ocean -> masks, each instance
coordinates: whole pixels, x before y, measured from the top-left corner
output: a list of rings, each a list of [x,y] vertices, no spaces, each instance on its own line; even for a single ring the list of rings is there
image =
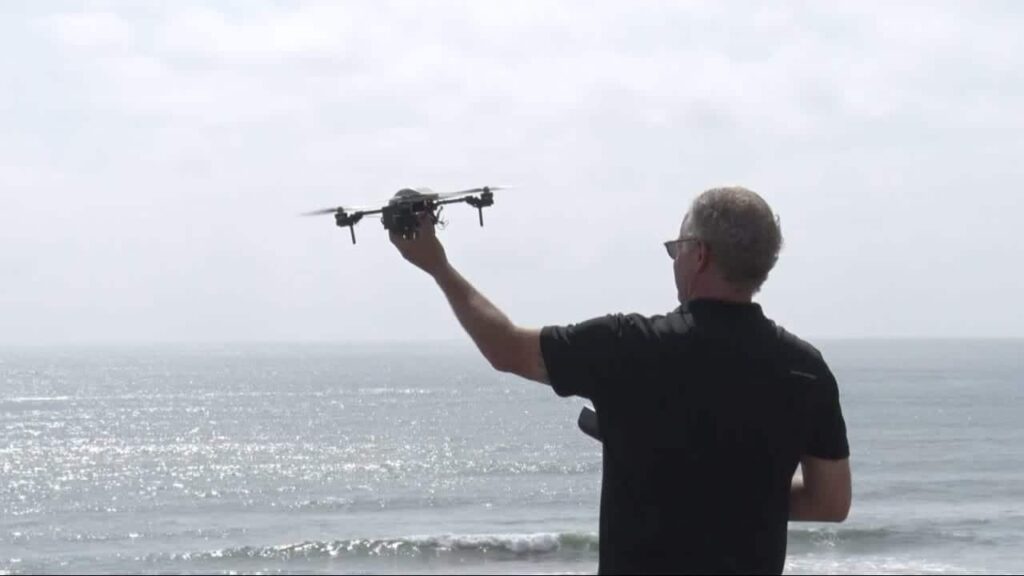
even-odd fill
[[[601,460],[600,445],[575,428],[582,400],[558,398],[545,386],[493,371],[468,343],[333,346],[321,344],[0,348],[0,573],[595,573]],[[855,495],[849,520],[842,524],[790,523],[787,573],[1008,573],[1024,571],[1024,341],[816,341],[837,376],[851,443]]]

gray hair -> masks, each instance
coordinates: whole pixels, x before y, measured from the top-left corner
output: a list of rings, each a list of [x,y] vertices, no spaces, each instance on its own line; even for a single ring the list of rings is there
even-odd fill
[[[713,255],[715,264],[725,280],[741,288],[757,292],[776,263],[783,243],[780,221],[763,198],[750,190],[739,186],[709,189],[694,200],[688,214],[688,224],[690,232],[706,244]]]

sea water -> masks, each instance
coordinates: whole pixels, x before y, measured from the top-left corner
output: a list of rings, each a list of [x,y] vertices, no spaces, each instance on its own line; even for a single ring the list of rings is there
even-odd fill
[[[574,421],[584,401],[558,398],[545,386],[493,371],[468,343],[412,345],[203,345],[0,349],[0,573],[156,572],[509,573],[585,573],[597,570],[601,454],[598,443],[579,432]],[[849,520],[842,524],[790,523],[787,572],[886,573],[1018,572],[1024,568],[1024,341],[903,341],[816,341],[838,378],[851,443],[855,498]]]

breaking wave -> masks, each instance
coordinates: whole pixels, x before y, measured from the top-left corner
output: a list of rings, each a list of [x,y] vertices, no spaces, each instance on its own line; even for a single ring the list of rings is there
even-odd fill
[[[522,534],[443,535],[377,539],[359,539],[324,541],[308,541],[284,545],[257,547],[244,546],[204,552],[149,556],[145,559],[152,562],[173,561],[206,561],[251,559],[285,561],[337,558],[392,558],[425,559],[446,558],[460,560],[521,560],[525,559],[596,560],[598,551],[598,536],[594,533],[536,533]]]
[[[595,533],[561,533],[440,535],[319,541],[312,541],[270,546],[244,546],[201,552],[191,552],[146,557],[151,561],[206,561],[251,559],[289,561],[340,558],[452,559],[462,561],[545,559],[564,560],[597,560],[599,536]],[[895,530],[890,528],[808,529],[798,528],[789,531],[789,554],[797,554],[828,550],[857,556],[883,553],[888,551],[953,542],[980,544],[985,542],[967,533]]]

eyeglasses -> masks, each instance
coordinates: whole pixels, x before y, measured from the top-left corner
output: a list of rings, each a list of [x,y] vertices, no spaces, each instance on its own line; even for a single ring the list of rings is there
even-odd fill
[[[677,239],[668,241],[663,243],[670,258],[674,260],[677,258],[680,246],[683,242],[690,241],[700,241],[700,238],[693,236],[685,236]]]

